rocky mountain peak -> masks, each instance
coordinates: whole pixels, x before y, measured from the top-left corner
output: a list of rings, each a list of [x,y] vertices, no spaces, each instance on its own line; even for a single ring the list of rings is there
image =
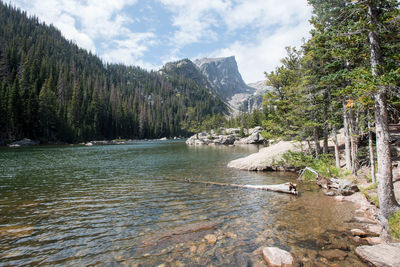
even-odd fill
[[[229,57],[215,58],[208,58],[198,59],[193,62],[199,67],[201,72],[205,75],[216,91],[221,97],[229,101],[235,94],[242,93],[251,93],[252,89],[245,84],[240,73],[234,56]]]

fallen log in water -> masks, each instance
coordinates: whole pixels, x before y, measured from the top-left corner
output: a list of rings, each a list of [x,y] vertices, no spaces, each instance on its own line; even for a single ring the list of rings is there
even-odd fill
[[[273,185],[247,185],[231,184],[214,182],[204,181],[195,181],[187,180],[188,182],[195,183],[210,184],[208,185],[226,186],[253,189],[271,191],[275,192],[286,193],[296,195],[298,194],[297,189],[297,185],[289,182],[288,183]]]

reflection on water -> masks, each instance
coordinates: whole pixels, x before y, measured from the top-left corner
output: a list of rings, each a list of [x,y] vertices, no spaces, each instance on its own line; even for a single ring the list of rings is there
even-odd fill
[[[299,262],[309,267],[316,263],[343,266],[364,266],[353,253],[354,248],[348,238],[347,230],[357,225],[350,224],[352,208],[351,204],[339,203],[322,195],[314,185],[301,185],[299,190],[303,193],[298,197],[270,192],[215,186],[185,182],[186,178],[240,184],[275,184],[294,180],[294,176],[286,173],[259,173],[238,171],[225,168],[228,161],[257,151],[256,146],[230,147],[187,147],[183,142],[135,142],[127,145],[83,147],[71,146],[0,149],[0,265],[55,265],[126,264],[135,266],[152,266],[164,263],[168,266],[218,265],[229,265],[264,264],[257,250],[261,246],[277,246],[291,251]],[[322,250],[335,251],[345,251],[345,256],[325,258]]]

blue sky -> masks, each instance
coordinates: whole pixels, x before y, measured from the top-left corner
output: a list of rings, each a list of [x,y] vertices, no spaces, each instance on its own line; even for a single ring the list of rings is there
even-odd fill
[[[235,56],[241,73],[246,82],[253,82],[265,79],[264,72],[274,70],[285,53],[284,46],[301,46],[303,37],[307,38],[310,27],[308,21],[311,16],[311,9],[305,0],[13,0],[9,3],[29,12],[28,14],[38,16],[40,20],[58,27],[64,36],[86,49],[96,54],[106,62],[123,63],[129,65],[138,65],[147,69],[158,69],[167,62],[187,58]]]

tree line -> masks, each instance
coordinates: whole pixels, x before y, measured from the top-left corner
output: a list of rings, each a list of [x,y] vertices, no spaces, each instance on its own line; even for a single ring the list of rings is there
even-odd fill
[[[190,131],[186,125],[201,121],[208,115],[228,112],[222,100],[191,80],[172,73],[165,75],[154,71],[149,72],[140,68],[115,64],[105,64],[96,56],[65,39],[55,27],[46,25],[34,17],[27,17],[27,13],[0,2],[0,141],[3,142],[24,138],[38,139],[44,142],[54,141],[75,142],[97,139],[128,138],[153,138],[188,135]]]
[[[377,158],[377,170],[378,196],[382,220],[386,221],[389,216],[400,208],[394,196],[392,178],[392,164],[390,150],[389,123],[398,123],[400,106],[400,16],[398,0],[334,0],[330,1],[308,0],[313,9],[311,37],[300,49],[288,47],[286,57],[281,60],[282,65],[266,75],[268,84],[275,89],[265,95],[263,105],[266,118],[263,122],[266,138],[284,137],[288,139],[307,140],[314,144],[314,151],[316,158],[322,153],[328,153],[328,136],[332,134],[335,145],[336,164],[339,168],[339,149],[336,136],[338,129],[344,128],[346,168],[356,175],[359,168],[359,145],[362,138],[369,140],[369,154],[372,177],[375,181],[375,153]],[[323,139],[323,147],[320,146],[320,139]],[[372,139],[376,136],[376,142]]]

